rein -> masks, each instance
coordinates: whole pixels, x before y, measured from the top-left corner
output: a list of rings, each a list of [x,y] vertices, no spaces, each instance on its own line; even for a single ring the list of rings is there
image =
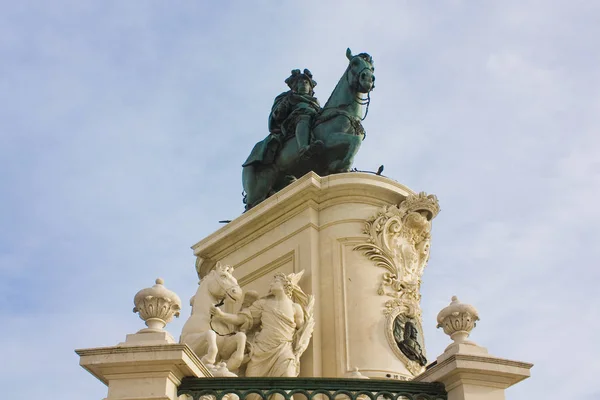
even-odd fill
[[[365,99],[358,97],[358,93],[355,98],[354,101],[361,105],[366,105],[366,108],[364,116],[359,119],[363,122],[366,118],[368,114],[370,102],[371,101],[370,97],[370,93],[371,92],[367,93],[367,98]]]
[[[211,315],[210,318],[209,325],[212,331],[216,333],[217,335],[222,337],[226,337],[230,336],[235,335],[236,332],[231,332],[224,334],[223,334],[219,332],[214,328],[212,324],[213,320],[213,315]],[[221,307],[224,303],[225,298],[222,298],[219,303],[215,304],[215,307]]]
[[[355,88],[357,91],[354,98],[354,102],[362,106],[366,106],[366,110],[364,116],[360,118],[361,122],[365,120],[368,114],[371,99],[370,98],[370,92],[367,92],[367,98],[361,98],[358,93],[359,87],[359,83],[358,83],[360,75],[364,70],[371,70],[367,67],[365,67],[356,74],[356,78],[354,83],[350,82],[349,73],[350,73],[350,69],[347,70],[346,74],[346,79],[348,84],[351,88]]]
[[[224,337],[232,336],[236,334],[236,332],[231,332],[224,334],[223,334],[219,332],[214,328],[212,324],[213,320],[213,315],[210,316],[209,324],[210,328],[214,332],[219,336]],[[218,279],[217,282],[221,288],[225,291],[226,296],[230,298],[231,300],[235,301],[235,299],[229,294],[229,290],[235,287],[233,285],[227,288],[226,289]],[[224,306],[225,298],[224,296],[219,302],[220,303],[215,304],[215,307],[221,307],[223,304]]]
[[[361,123],[361,119],[340,108],[330,108],[328,109],[324,109],[317,117],[314,121],[312,127],[313,128],[320,124],[328,121],[338,116],[342,116],[346,117],[349,121],[357,136],[363,134],[363,141],[366,136],[366,133]]]
[[[345,73],[346,81],[349,87],[357,91],[353,99],[354,102],[362,106],[366,106],[366,110],[364,116],[360,117],[357,117],[344,110],[343,108],[348,106],[348,104],[343,104],[336,107],[327,108],[327,103],[325,107],[319,114],[313,122],[312,126],[313,128],[320,124],[330,120],[340,115],[346,117],[349,121],[357,136],[363,135],[363,141],[366,136],[366,133],[361,123],[367,117],[370,103],[370,92],[367,92],[367,98],[362,98],[358,95],[360,74],[365,70],[369,70],[369,67],[363,67],[356,76],[355,83],[351,82],[349,77],[351,69],[349,67]]]

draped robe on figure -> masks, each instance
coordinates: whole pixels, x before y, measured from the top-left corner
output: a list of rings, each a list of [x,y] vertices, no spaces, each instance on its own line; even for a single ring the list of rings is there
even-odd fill
[[[260,323],[261,326],[252,343],[251,355],[246,370],[246,376],[261,377],[295,377],[298,373],[295,355],[293,351],[293,341],[296,328],[294,317],[285,315],[280,309],[276,308],[276,302],[268,298],[264,298],[256,301],[249,307],[241,311],[240,315],[247,319],[246,325],[254,326]]]

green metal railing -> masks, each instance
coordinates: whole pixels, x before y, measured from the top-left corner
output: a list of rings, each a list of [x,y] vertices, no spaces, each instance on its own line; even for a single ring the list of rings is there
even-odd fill
[[[276,399],[295,400],[418,400],[448,400],[443,384],[387,380],[320,378],[184,378],[178,389],[178,396],[187,395],[196,400],[254,400],[271,400]]]

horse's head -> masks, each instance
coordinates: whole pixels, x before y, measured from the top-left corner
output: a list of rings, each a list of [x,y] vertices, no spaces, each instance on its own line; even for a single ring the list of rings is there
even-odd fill
[[[357,55],[352,55],[351,51],[348,47],[346,55],[349,60],[349,65],[346,74],[349,83],[352,89],[359,93],[368,93],[375,88],[374,84],[375,80],[373,62],[372,57],[366,53],[361,53]]]
[[[243,292],[236,279],[232,274],[234,269],[230,266],[217,263],[213,270],[203,278],[209,286],[208,287],[209,292],[214,296],[220,299],[227,297],[236,302],[242,299]]]

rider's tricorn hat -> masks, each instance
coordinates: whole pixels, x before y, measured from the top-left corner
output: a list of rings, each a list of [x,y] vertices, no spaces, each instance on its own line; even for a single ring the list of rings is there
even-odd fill
[[[302,73],[299,69],[295,69],[291,71],[291,76],[286,79],[285,82],[290,89],[294,90],[296,86],[296,82],[300,79],[305,79],[311,84],[312,89],[318,84],[313,78],[312,73],[306,68]]]

